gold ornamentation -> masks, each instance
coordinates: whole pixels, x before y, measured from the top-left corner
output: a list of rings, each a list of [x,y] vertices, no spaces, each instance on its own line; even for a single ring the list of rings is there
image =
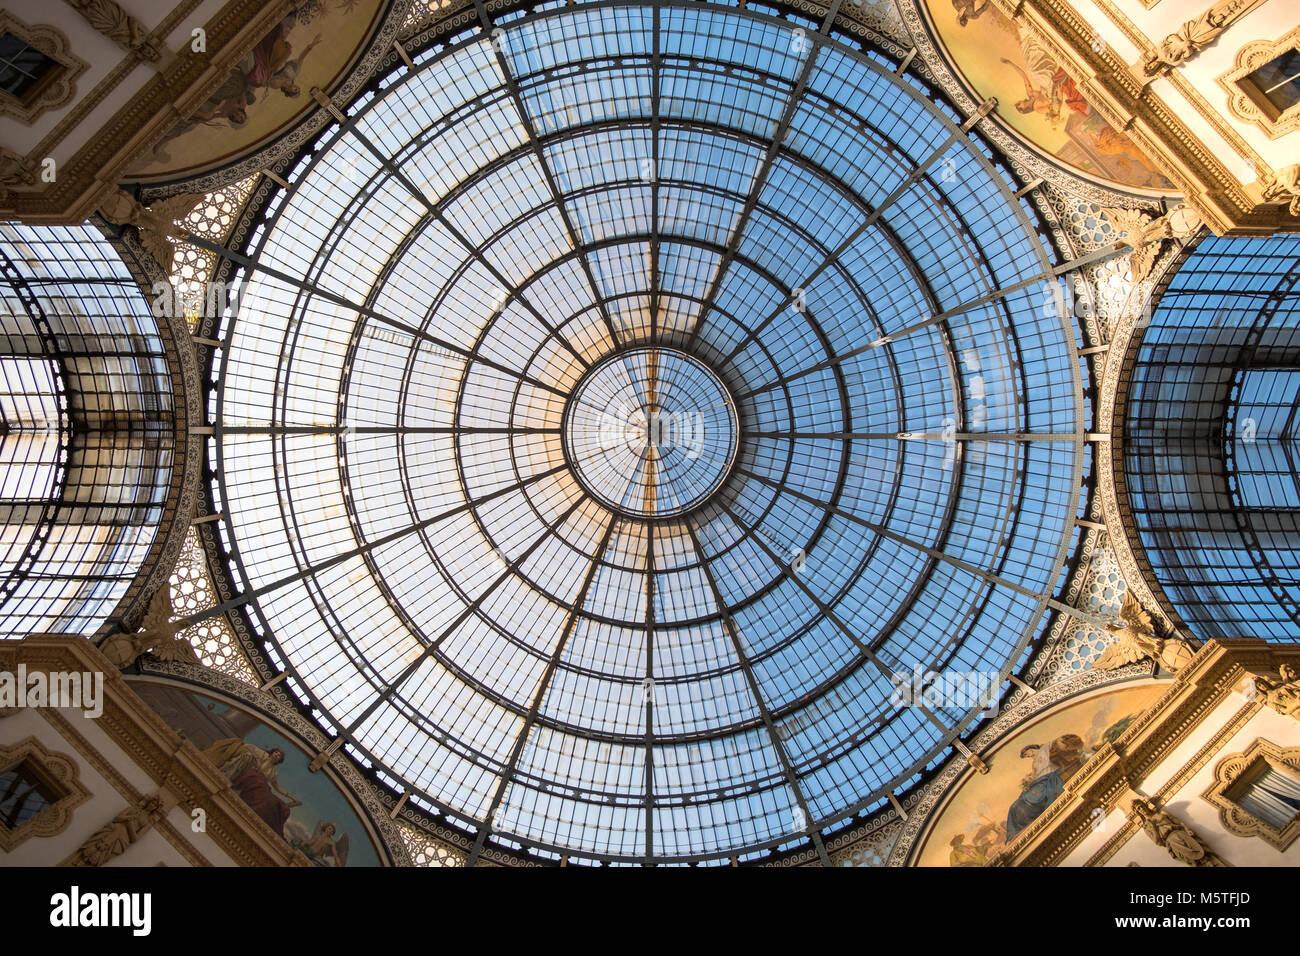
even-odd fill
[[[1300,49],[1300,27],[1296,27],[1275,41],[1261,40],[1247,44],[1236,54],[1234,67],[1217,78],[1218,84],[1228,93],[1228,111],[1240,119],[1255,123],[1272,139],[1300,129],[1300,106],[1293,107],[1272,118],[1241,84],[1243,79],[1291,48]]]
[[[1300,164],[1294,164],[1281,168],[1272,173],[1266,173],[1260,177],[1261,201],[1268,204],[1286,204],[1291,216],[1300,216]]]
[[[168,811],[173,802],[164,798],[160,791],[145,798],[140,803],[129,806],[108,823],[99,829],[62,865],[73,867],[99,867],[121,854],[150,830]]]
[[[1151,617],[1127,589],[1121,604],[1121,620],[1119,624],[1106,626],[1106,630],[1115,636],[1114,641],[1105,647],[1093,663],[1093,669],[1113,670],[1146,658],[1157,661],[1172,673],[1179,673],[1193,658],[1196,652],[1179,638],[1162,638],[1155,635]]]
[[[134,52],[150,62],[158,62],[163,54],[159,44],[151,38],[147,27],[112,0],[65,0],[65,2],[83,16],[94,29],[129,51]]]
[[[1295,231],[1295,221],[1258,202],[1242,184],[1236,172],[1237,162],[1210,147],[1189,125],[1186,113],[1164,102],[1133,68],[1108,44],[1094,50],[1095,26],[1067,0],[993,0],[999,9],[1039,35],[1050,52],[1076,81],[1082,94],[1108,117],[1119,115],[1122,129],[1151,157],[1161,162],[1162,169],[1194,206],[1215,234],[1270,234],[1280,230]],[[1181,77],[1176,71],[1170,76],[1179,90]],[[1194,101],[1192,105],[1205,117],[1201,103]]]
[[[36,737],[29,737],[12,745],[0,745],[0,769],[10,769],[25,762],[51,790],[60,794],[59,798],[27,821],[13,830],[0,825],[0,851],[9,852],[30,837],[51,837],[63,831],[70,823],[73,810],[90,798],[90,792],[81,783],[76,762],[65,754],[49,751]]]
[[[1115,243],[1115,249],[1130,248],[1129,263],[1133,283],[1140,283],[1149,274],[1163,245],[1166,240],[1185,241],[1200,229],[1202,222],[1200,215],[1185,203],[1180,203],[1158,218],[1148,221],[1143,213],[1133,209],[1112,207],[1103,208],[1101,212],[1117,232],[1127,233]]]
[[[1129,813],[1130,820],[1142,829],[1153,842],[1165,849],[1174,860],[1190,866],[1203,867],[1218,867],[1227,865],[1189,828],[1176,817],[1160,808],[1150,799],[1138,798],[1132,801]]]
[[[1300,748],[1282,748],[1263,738],[1254,741],[1245,751],[1223,758],[1214,768],[1214,784],[1203,794],[1203,798],[1219,809],[1221,825],[1229,832],[1245,838],[1257,837],[1281,852],[1289,848],[1300,835],[1300,815],[1279,830],[1262,821],[1236,803],[1231,795],[1243,780],[1243,776],[1262,762],[1300,774]]]
[[[1284,662],[1280,667],[1280,681],[1260,675],[1254,678],[1254,687],[1262,702],[1280,715],[1300,720],[1300,677],[1294,667]]]
[[[170,273],[175,252],[170,235],[177,230],[176,221],[188,215],[203,197],[196,194],[183,194],[156,201],[148,208],[120,188],[105,194],[98,211],[104,219],[114,224],[134,227],[138,232],[141,245],[153,255],[165,272]]]
[[[36,180],[36,164],[24,156],[5,147],[0,147],[0,200],[7,199],[10,188],[35,185]]]
[[[75,95],[75,80],[89,67],[87,63],[71,53],[71,45],[66,35],[54,27],[44,24],[30,25],[20,20],[7,10],[0,10],[0,33],[10,33],[55,62],[59,68],[29,102],[0,90],[0,116],[11,116],[29,126],[45,112],[65,106]]]
[[[289,0],[230,0],[206,24],[209,51],[216,51],[205,57],[175,56],[163,65],[162,82],[149,84],[132,96],[85,145],[75,150],[79,161],[62,169],[57,182],[36,193],[26,194],[0,206],[4,218],[40,218],[43,222],[80,223],[94,212],[105,184],[118,181],[131,165],[163,136],[169,127],[209,95],[225,78],[228,72],[248,51],[246,43],[270,30],[295,5]],[[36,156],[50,156],[85,124],[88,117],[106,101],[138,65],[134,58],[126,58],[76,103],[28,154]],[[154,30],[161,37],[171,32],[200,6],[198,0],[181,0]],[[78,74],[88,66],[79,60]]]
[[[1210,45],[1235,21],[1258,5],[1263,0],[1220,0],[1197,17],[1187,21],[1176,31],[1168,36],[1153,50],[1146,55],[1142,64],[1143,73],[1149,77],[1159,76],[1190,59]]]
[[[307,865],[307,860],[268,830],[253,810],[233,792],[229,783],[191,742],[184,740],[114,671],[94,645],[78,635],[33,635],[21,641],[0,641],[0,669],[13,671],[21,661],[32,671],[104,671],[104,714],[95,722],[96,728],[116,749],[106,756],[85,738],[58,708],[41,708],[40,715],[81,755],[85,764],[109,782],[127,804],[137,805],[144,797],[117,768],[134,766],[145,773],[155,786],[177,795],[177,804],[187,812],[201,806],[207,811],[207,836],[225,856],[239,866]],[[187,841],[188,827],[176,828],[164,817],[154,827],[191,865],[220,862],[209,853],[201,853]]]

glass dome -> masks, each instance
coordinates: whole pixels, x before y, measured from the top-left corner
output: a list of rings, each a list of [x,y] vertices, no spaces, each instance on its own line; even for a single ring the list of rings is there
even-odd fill
[[[976,718],[981,706],[903,706],[892,700],[896,676],[919,670],[1013,672],[1043,628],[1073,540],[1086,459],[1081,376],[1074,329],[1043,297],[1054,263],[1005,172],[958,115],[886,60],[805,23],[726,6],[575,5],[470,29],[381,80],[297,165],[249,247],[243,291],[215,370],[214,495],[233,581],[260,641],[325,730],[395,790],[486,845],[625,862],[718,860],[811,842],[825,860],[823,833],[914,782]]]

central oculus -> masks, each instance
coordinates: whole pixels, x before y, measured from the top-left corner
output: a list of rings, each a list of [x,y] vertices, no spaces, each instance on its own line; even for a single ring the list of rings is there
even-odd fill
[[[565,408],[563,423],[564,451],[581,485],[596,499],[619,512],[642,517],[660,517],[680,514],[700,504],[722,485],[733,464],[739,442],[738,418],[733,400],[720,378],[700,360],[674,349],[643,346],[614,354],[593,365],[579,382]]]

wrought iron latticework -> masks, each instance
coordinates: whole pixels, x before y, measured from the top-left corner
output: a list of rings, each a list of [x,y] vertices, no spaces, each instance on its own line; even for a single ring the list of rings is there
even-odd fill
[[[581,3],[544,11],[489,14],[397,67],[352,104],[330,103],[339,120],[294,166],[248,245],[236,251],[193,237],[243,273],[238,308],[206,333],[223,344],[213,361],[212,505],[232,596],[203,613],[237,612],[321,726],[395,792],[471,835],[470,863],[492,847],[623,862],[720,861],[803,845],[827,861],[822,834],[916,782],[979,717],[980,706],[901,706],[894,698],[895,676],[917,669],[1014,672],[1045,624],[1072,549],[1087,460],[1079,334],[1062,309],[1044,308],[1043,285],[1061,270],[976,127],[880,54],[860,50],[834,29],[836,7],[820,23],[705,3]]]

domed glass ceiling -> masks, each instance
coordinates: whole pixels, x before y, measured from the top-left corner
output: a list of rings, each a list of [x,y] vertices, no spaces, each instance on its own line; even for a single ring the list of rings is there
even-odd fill
[[[396,789],[488,844],[630,861],[707,859],[811,842],[825,860],[821,833],[915,781],[981,708],[898,706],[891,675],[927,670],[1012,672],[1041,628],[1072,542],[1085,460],[1080,373],[1073,330],[1042,297],[1053,264],[1006,175],[948,107],[935,104],[889,61],[848,49],[828,31],[736,8],[692,6],[575,6],[476,26],[385,79],[297,166],[248,250],[246,286],[219,362],[213,460],[232,575],[266,648],[327,730]]]

